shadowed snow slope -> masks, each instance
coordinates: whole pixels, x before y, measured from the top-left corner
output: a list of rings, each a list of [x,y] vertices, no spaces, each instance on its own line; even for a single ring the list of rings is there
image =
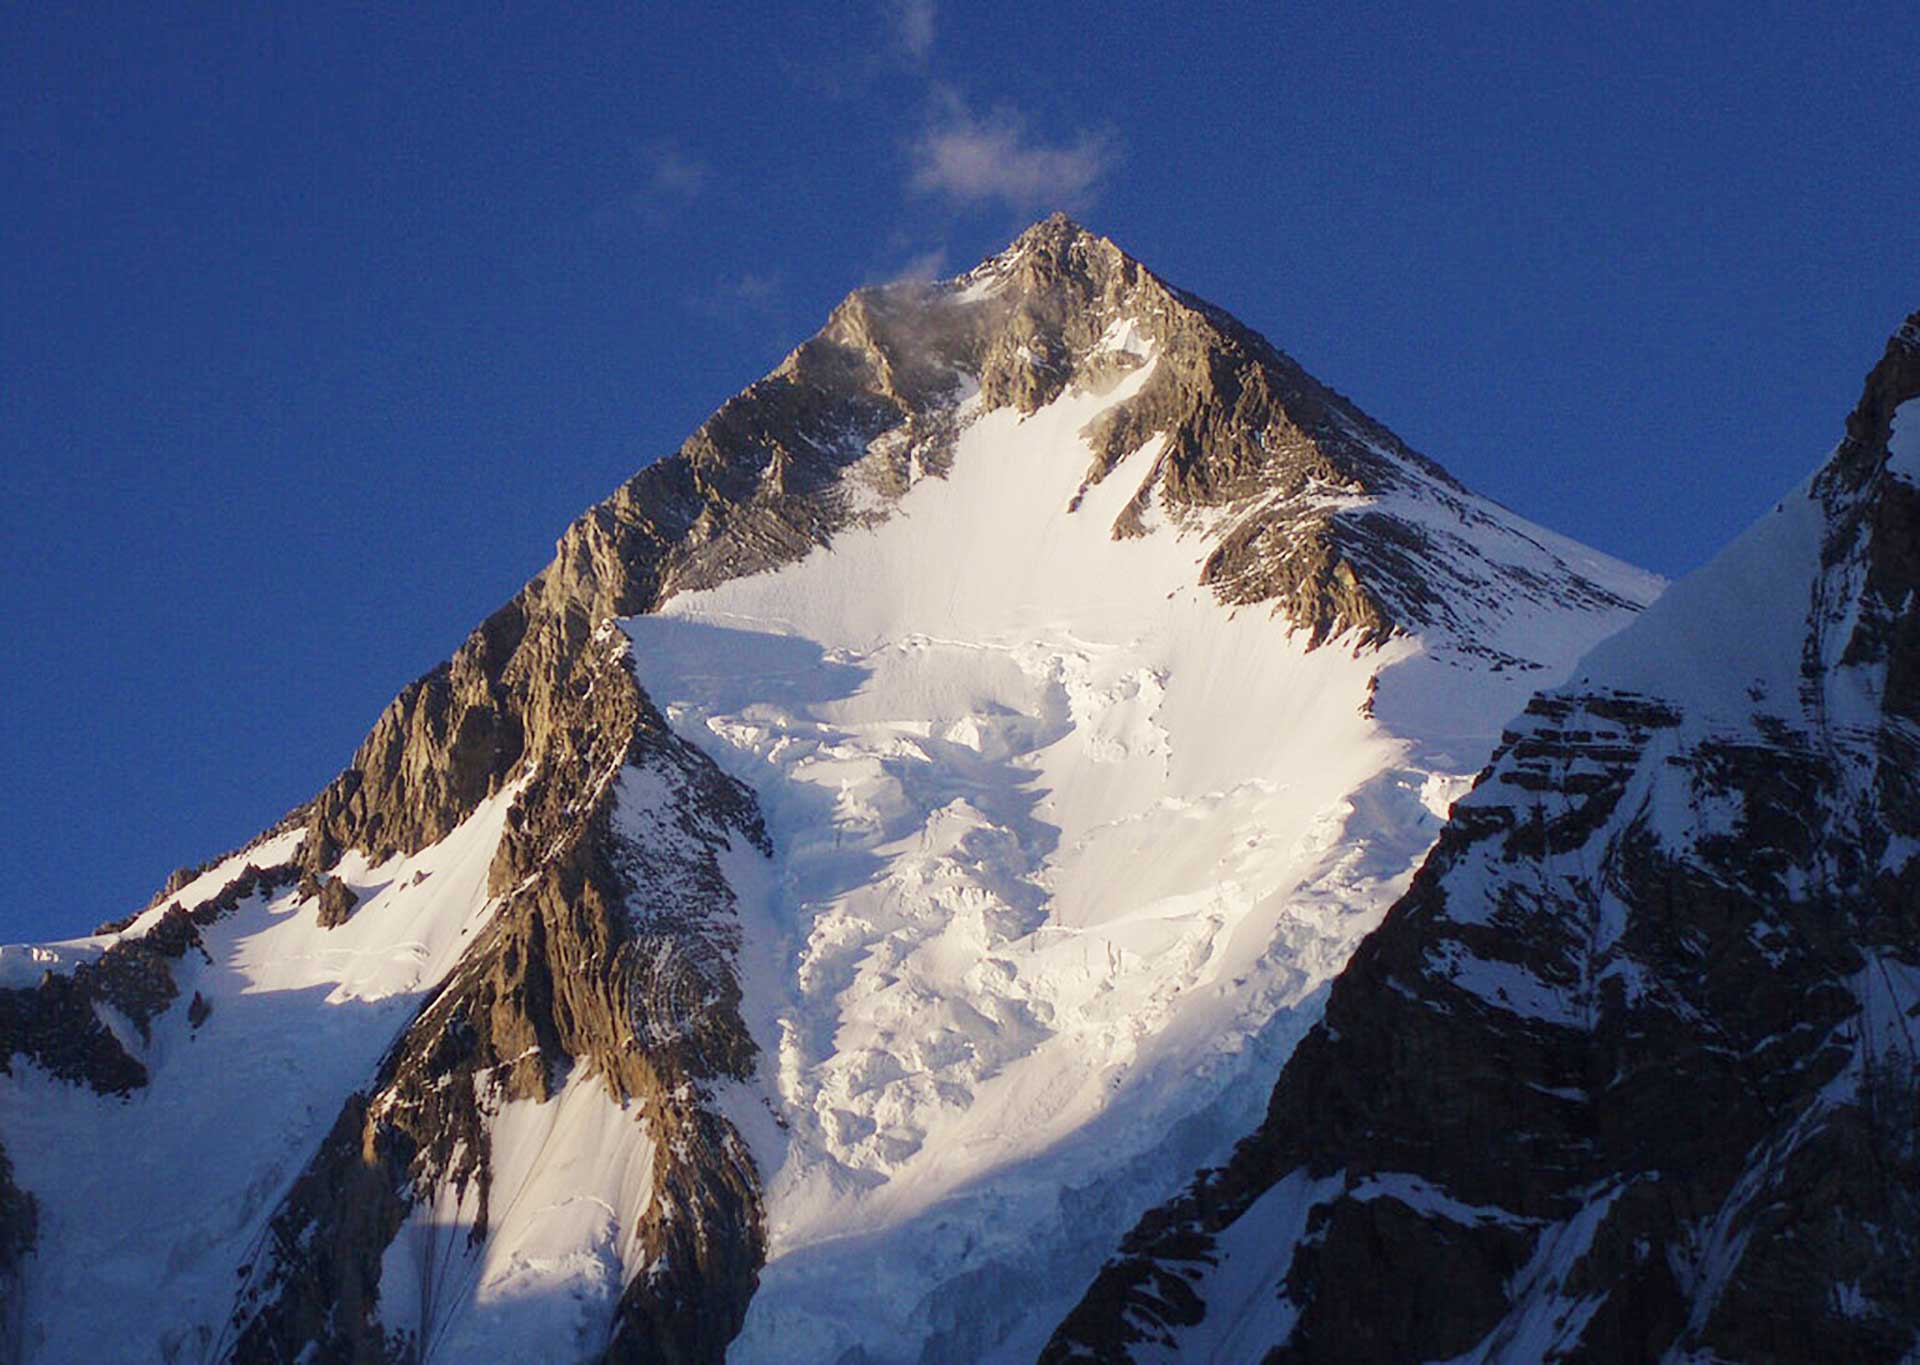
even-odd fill
[[[343,1096],[366,1082],[389,1046],[490,916],[486,874],[512,796],[503,792],[430,851],[371,867],[352,857],[336,871],[363,899],[349,924],[325,931],[292,887],[250,896],[210,926],[173,967],[179,997],[151,1021],[145,1038],[122,1017],[111,1026],[149,1071],[150,1082],[121,1098],[104,1097],[16,1059],[11,1075],[0,1076],[0,1133],[19,1180],[39,1205],[39,1251],[26,1262],[20,1339],[29,1358],[53,1361],[170,1358],[195,1361],[211,1354],[232,1303],[236,1268],[256,1256],[275,1206],[333,1123]],[[300,841],[297,833],[265,840],[183,887],[173,900],[190,911],[214,897],[249,861],[266,867],[286,861]],[[161,912],[152,910],[123,932],[58,946],[82,961],[148,929]],[[195,1020],[193,999],[208,1010]]]

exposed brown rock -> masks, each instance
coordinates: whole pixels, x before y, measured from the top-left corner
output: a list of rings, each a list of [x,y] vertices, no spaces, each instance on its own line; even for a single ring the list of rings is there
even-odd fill
[[[752,796],[675,738],[632,680],[623,635],[604,632],[580,648],[553,687],[555,729],[541,740],[546,758],[516,802],[490,878],[507,900],[449,980],[392,1052],[368,1095],[355,1098],[273,1222],[273,1252],[256,1263],[235,1312],[235,1350],[240,1357],[290,1355],[312,1344],[324,1359],[379,1359],[389,1349],[378,1311],[382,1257],[416,1203],[437,1188],[477,1189],[479,1239],[490,1221],[490,1114],[508,1100],[550,1098],[561,1079],[583,1067],[647,1124],[657,1151],[652,1204],[622,1212],[639,1253],[658,1269],[632,1279],[611,1327],[607,1359],[717,1361],[739,1326],[762,1254],[757,1181],[741,1142],[705,1102],[711,1083],[749,1075],[756,1050],[740,1021],[731,957],[737,938],[732,896],[715,860],[732,836],[765,845]],[[613,776],[625,767],[644,767],[675,791],[670,826],[642,844],[616,822]]]
[[[119,918],[103,922],[93,930],[94,936],[123,932],[145,913],[167,902],[179,891],[208,869],[231,854],[209,861],[197,867],[181,866],[170,873],[161,887],[144,907]]]
[[[317,920],[321,928],[331,928],[345,923],[358,903],[359,895],[339,877],[326,877],[318,896]]]

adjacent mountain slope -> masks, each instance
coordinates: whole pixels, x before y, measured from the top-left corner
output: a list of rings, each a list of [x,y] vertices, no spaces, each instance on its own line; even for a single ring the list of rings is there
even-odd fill
[[[1920,1027],[1920,730],[1920,313],[1892,338],[1832,458],[1769,517],[1586,660],[1573,683],[1535,698],[1450,822],[1413,886],[1334,984],[1324,1018],[1282,1071],[1263,1122],[1229,1160],[1137,1226],[1047,1347],[1050,1360],[1904,1360],[1920,1349],[1920,1079],[1914,1047]]]
[[[550,567],[388,708],[342,775],[259,843],[169,890],[135,920],[87,940],[1,956],[0,1135],[0,1279],[15,1356],[372,1359],[717,1359],[737,1333],[736,1356],[971,1359],[1038,1348],[1007,1282],[1063,1310],[1119,1230],[1252,1123],[1243,1076],[1275,1066],[1316,1014],[1319,988],[1407,882],[1454,787],[1484,759],[1505,716],[1652,596],[1658,582],[1551,535],[1470,494],[1260,338],[1058,217],[959,281],[857,292],[779,368],[568,530]]]

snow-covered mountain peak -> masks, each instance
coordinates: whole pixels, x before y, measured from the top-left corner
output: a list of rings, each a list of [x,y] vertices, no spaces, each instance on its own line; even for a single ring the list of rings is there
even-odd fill
[[[198,1061],[247,1051],[241,1021],[293,1020],[286,1037],[340,1021],[337,1066],[288,1077],[232,1215],[155,1231],[154,1261],[184,1267],[193,1295],[154,1293],[104,1327],[28,1286],[19,1337],[72,1357],[162,1352],[334,1358],[590,1355],[649,1358],[861,1358],[980,1359],[1028,1354],[1120,1228],[1253,1121],[1254,1086],[1316,1016],[1324,986],[1398,892],[1514,710],[1655,594],[1659,582],[1474,496],[1263,339],[1065,219],[1051,219],[959,280],[858,290],[776,368],[566,530],[551,565],[387,708],[341,775],[273,831],[112,932],[52,950],[53,985],[0,981],[0,1041],[18,1061],[0,1117],[0,1280],[16,1260],[21,1189],[40,1202],[43,1260],[62,1294],[101,1297],[130,1278],[112,1258],[116,1212],[91,1205],[61,1125],[84,1121],[94,1094],[50,1111],[43,1096],[77,1079],[167,1118],[233,1085]],[[48,1042],[77,1019],[78,1052]]]
[[[1034,227],[1008,250],[952,282],[895,284],[856,292],[773,373],[724,405],[676,455],[647,469],[568,532],[549,580],[549,595],[587,601],[598,615],[646,612],[674,595],[791,563],[851,526],[875,525],[920,477],[946,475],[963,425],[1007,408],[1024,417],[1072,394],[1104,394],[1138,371],[1146,378],[1086,417],[1084,462],[1068,502],[1113,478],[1126,494],[1107,510],[1106,534],[1126,538],[1167,530],[1203,548],[1196,580],[1227,606],[1263,605],[1314,646],[1345,635],[1353,647],[1377,646],[1400,633],[1523,665],[1528,659],[1503,628],[1518,604],[1572,600],[1600,609],[1623,609],[1656,593],[1660,583],[1548,534],[1470,492],[1271,344],[1218,309],[1166,284],[1108,241],[1058,217]]]
[[[1461,489],[1267,344],[1072,225],[1055,225],[957,281],[858,293],[782,369],[792,385],[853,383],[906,413],[831,470],[844,515],[816,546],[712,579],[680,576],[653,609],[625,619],[640,683],[678,734],[759,795],[775,851],[758,892],[743,898],[743,1015],[763,1054],[758,1075],[725,1099],[766,1180],[767,1264],[733,1356],[739,1360],[842,1357],[1015,1358],[1038,1347],[1036,1301],[1059,1299],[1105,1229],[1172,1165],[1213,1154],[1246,1099],[1246,1069],[1285,1050],[1317,1009],[1318,990],[1402,885],[1448,804],[1526,694],[1647,599],[1656,581],[1538,529]],[[977,1292],[984,1282],[1025,1285],[1019,1304]],[[712,523],[743,556],[761,543]],[[771,496],[750,517],[781,515]]]

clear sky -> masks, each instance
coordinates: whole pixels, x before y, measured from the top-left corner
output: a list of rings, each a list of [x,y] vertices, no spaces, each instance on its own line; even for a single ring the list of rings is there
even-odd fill
[[[71,934],[142,903],[169,869],[240,844],[337,772],[384,703],[543,565],[562,527],[807,336],[851,287],[908,273],[958,273],[1061,206],[1171,280],[1230,309],[1470,484],[1539,521],[1668,575],[1696,566],[1822,458],[1891,328],[1920,302],[1920,5],[1876,4],[1037,5],[877,0],[833,5],[404,6],[14,5],[0,7],[0,546],[4,559],[0,941]]]

